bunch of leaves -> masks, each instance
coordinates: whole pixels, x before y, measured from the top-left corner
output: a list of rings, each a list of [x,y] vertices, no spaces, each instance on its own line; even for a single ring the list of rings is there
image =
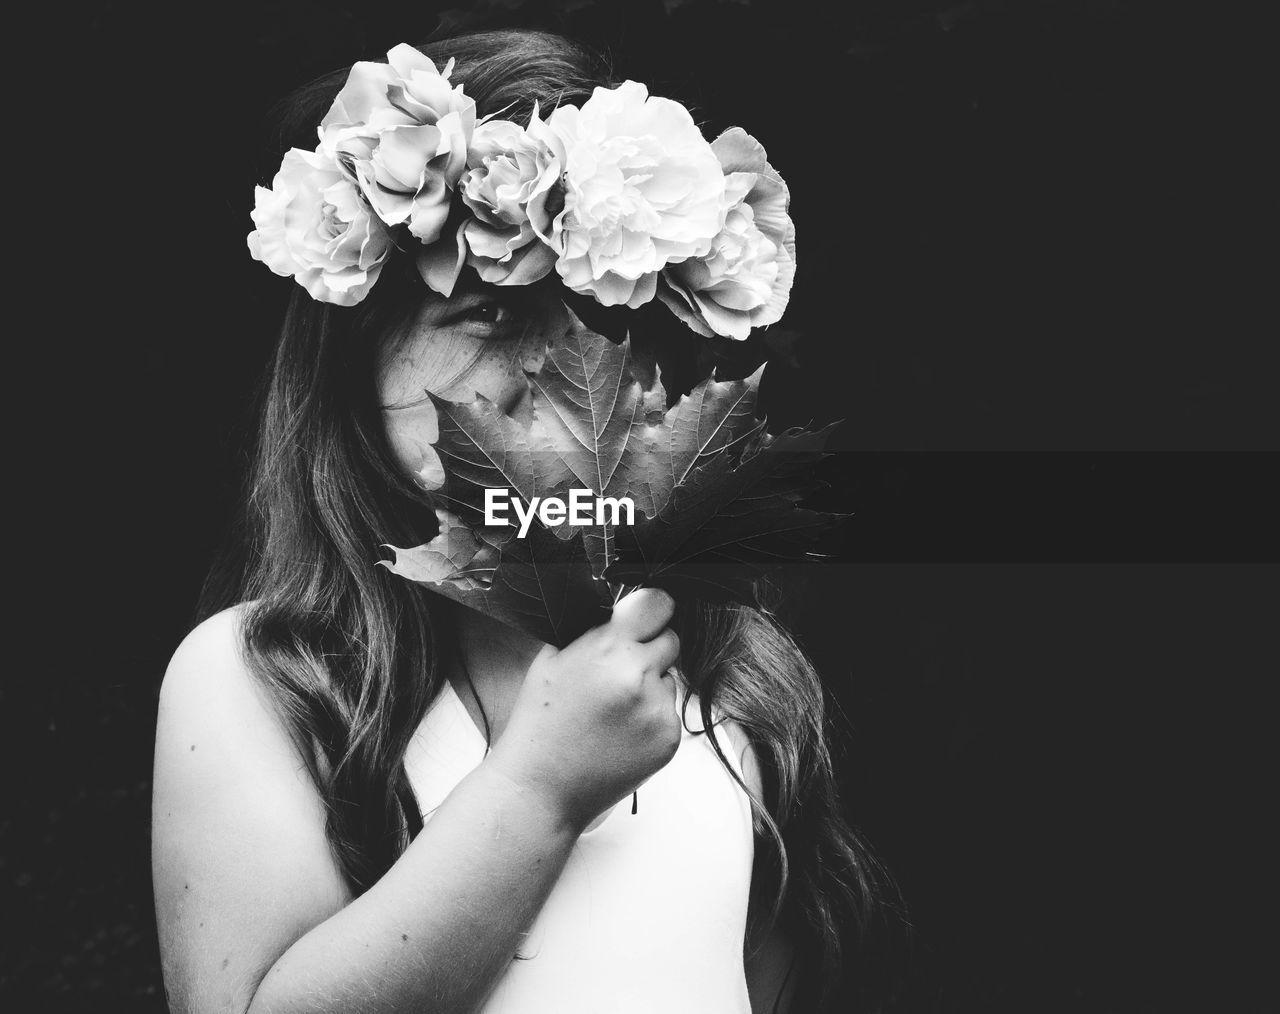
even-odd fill
[[[439,534],[423,546],[394,550],[394,559],[383,563],[394,572],[559,647],[606,618],[608,608],[624,588],[644,584],[716,599],[745,597],[752,579],[769,566],[815,556],[814,541],[840,517],[798,506],[821,485],[811,477],[832,426],[816,431],[793,429],[773,435],[756,413],[762,366],[743,380],[717,381],[714,373],[669,407],[658,368],[635,368],[629,341],[613,342],[576,322],[565,335],[550,344],[540,368],[525,375],[532,394],[532,419],[517,420],[483,397],[466,404],[433,397],[440,431],[435,446],[446,475],[445,485],[429,494],[440,523]],[[536,498],[559,497],[568,503],[571,489],[589,490],[592,497],[630,498],[635,504],[634,523],[544,526],[536,519],[521,539],[514,524],[484,525],[485,489],[506,488],[529,505]]]

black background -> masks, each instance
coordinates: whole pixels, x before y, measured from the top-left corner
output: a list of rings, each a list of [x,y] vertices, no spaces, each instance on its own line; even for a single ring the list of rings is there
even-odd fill
[[[852,727],[841,761],[850,811],[902,883],[915,931],[891,1009],[909,1011],[1275,1010],[1267,970],[1276,955],[1271,682],[1277,677],[1274,459],[1255,454],[1276,447],[1274,88],[1261,24],[1229,6],[1082,2],[856,2],[828,7],[791,2],[508,3],[447,13],[450,23],[558,26],[612,50],[617,70],[692,106],[709,133],[740,123],[762,140],[792,189],[801,265],[785,328],[798,334],[795,362],[774,364],[763,393],[775,422],[845,419],[828,472],[834,503],[855,513],[838,560],[793,578],[787,607]],[[426,36],[439,22],[433,4],[262,3],[249,6],[70,5],[23,58],[28,86],[11,110],[12,168],[33,187],[10,193],[28,273],[10,280],[18,347],[37,356],[15,369],[11,392],[33,398],[12,438],[23,503],[36,511],[11,533],[20,649],[0,690],[11,785],[0,828],[12,945],[4,947],[3,991],[40,1000],[38,1009],[161,1009],[147,854],[150,755],[157,683],[189,620],[197,588],[232,502],[253,393],[290,286],[246,256],[251,188],[275,171],[265,116],[271,102],[308,77]]]

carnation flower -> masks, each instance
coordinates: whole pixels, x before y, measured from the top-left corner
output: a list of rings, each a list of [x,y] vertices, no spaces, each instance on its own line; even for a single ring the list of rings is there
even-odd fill
[[[334,159],[324,153],[291,149],[286,155],[270,189],[255,187],[254,231],[247,237],[251,255],[279,275],[292,276],[317,300],[347,307],[361,301],[375,282],[393,244],[386,228],[370,211],[358,189]]]
[[[407,223],[410,233],[426,244],[438,239],[448,217],[451,195],[466,167],[467,152],[475,125],[475,104],[460,87],[449,86],[452,59],[441,73],[427,56],[403,43],[388,52],[388,63],[358,62],[321,124],[321,148],[332,153],[355,179],[378,216],[390,227]]]
[[[716,156],[686,109],[677,102],[649,96],[645,86],[630,80],[613,89],[597,88],[583,107],[561,106],[547,120],[565,148],[564,207],[553,220],[550,240],[558,255],[556,269],[572,290],[593,295],[601,304],[637,307],[654,298],[659,273],[666,265],[706,254],[724,222],[724,175]]]
[[[787,304],[795,272],[795,230],[787,211],[789,196],[785,183],[769,164],[763,146],[739,127],[723,133],[711,146],[726,173],[725,222],[705,255],[669,266],[663,275],[668,284],[659,295],[665,304],[696,331],[706,336],[716,334],[737,339],[747,339],[751,329],[779,321]]]
[[[558,138],[539,117],[536,105],[527,130],[507,120],[486,121],[476,128],[468,161],[470,168],[461,184],[462,200],[475,216],[465,224],[465,239],[470,252],[468,259],[484,281],[499,284],[528,284],[545,276],[551,270],[557,255],[545,241],[551,232],[551,217],[558,208],[548,206],[559,180],[563,164],[563,148]]]

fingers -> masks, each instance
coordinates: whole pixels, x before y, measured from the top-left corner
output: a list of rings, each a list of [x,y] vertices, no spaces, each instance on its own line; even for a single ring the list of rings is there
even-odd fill
[[[650,692],[666,697],[673,717],[676,713],[680,682],[674,675],[674,668],[679,658],[680,645],[678,636],[668,628],[653,640],[643,645],[642,649],[647,655],[643,672],[644,681]]]
[[[647,667],[659,675],[664,674],[668,668],[676,663],[679,659],[680,643],[678,636],[671,628],[664,628],[660,634],[645,645]]]
[[[628,594],[614,606],[610,624],[615,626],[627,636],[642,643],[653,640],[664,630],[674,614],[675,602],[669,594],[659,589],[642,588]]]
[[[680,694],[680,681],[673,675],[671,670],[664,670],[659,672],[656,678],[669,703],[672,715],[676,717],[678,723],[678,702]]]
[[[645,680],[656,700],[661,700],[663,711],[672,739],[673,749],[678,746],[682,724],[680,713],[680,705],[681,681],[675,677],[673,668],[669,665],[659,670],[647,670]],[[652,686],[656,682],[658,686]]]

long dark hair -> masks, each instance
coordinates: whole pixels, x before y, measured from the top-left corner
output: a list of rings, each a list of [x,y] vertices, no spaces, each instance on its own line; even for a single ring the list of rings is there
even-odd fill
[[[408,257],[393,258],[369,297],[356,308],[338,309],[312,300],[295,287],[263,401],[258,442],[234,546],[206,587],[201,616],[244,602],[245,657],[281,713],[327,805],[327,837],[354,892],[366,890],[387,871],[422,825],[403,762],[408,742],[443,683],[433,596],[371,564],[373,546],[418,544],[432,533],[435,519],[395,466],[386,446],[373,378],[378,342],[404,322],[426,293]],[[759,757],[765,798],[753,801],[759,841],[752,892],[752,944],[779,918],[809,944],[797,952],[815,965],[802,983],[831,982],[852,955],[841,943],[875,917],[883,877],[872,855],[840,816],[829,744],[825,694],[813,666],[762,597],[753,605],[682,601],[676,621],[683,645],[682,670],[701,701],[706,722],[713,708],[742,725]],[[509,119],[526,119],[536,99],[545,111],[562,101],[580,102],[612,77],[601,59],[555,34],[521,31],[470,34],[419,47],[439,63],[456,58],[454,75],[484,114],[500,110]],[[281,106],[281,143],[305,145],[348,73],[345,69],[306,85]]]

